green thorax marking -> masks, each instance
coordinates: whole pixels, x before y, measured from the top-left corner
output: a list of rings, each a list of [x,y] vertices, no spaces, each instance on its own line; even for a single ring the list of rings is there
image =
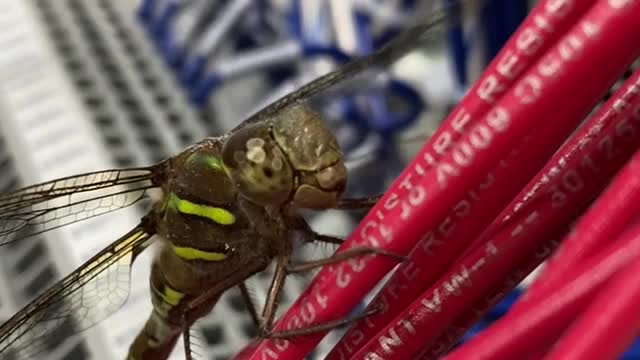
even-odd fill
[[[205,164],[214,170],[220,172],[227,173],[227,170],[224,165],[222,161],[217,157],[212,155],[199,153],[196,152],[190,155],[187,160],[187,163],[203,163]]]
[[[166,208],[174,210],[184,214],[193,215],[210,219],[210,220],[221,225],[230,225],[235,223],[236,219],[232,213],[223,208],[206,205],[197,204],[180,198],[174,193],[169,193],[166,204]]]

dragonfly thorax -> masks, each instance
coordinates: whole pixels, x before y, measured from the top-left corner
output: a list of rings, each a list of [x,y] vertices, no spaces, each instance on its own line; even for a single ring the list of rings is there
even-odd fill
[[[320,115],[306,106],[296,105],[277,114],[270,120],[243,127],[230,135],[223,148],[223,162],[232,180],[237,186],[241,194],[255,203],[266,206],[278,206],[286,204],[301,208],[327,208],[335,205],[345,188],[347,177],[342,155],[335,137],[325,125]]]

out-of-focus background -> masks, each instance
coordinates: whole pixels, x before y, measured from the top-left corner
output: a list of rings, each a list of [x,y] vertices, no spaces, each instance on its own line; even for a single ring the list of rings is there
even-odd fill
[[[373,51],[409,24],[426,20],[433,9],[454,0],[217,0],[159,0],[153,1],[115,0],[0,0],[0,192],[55,178],[101,169],[148,165],[170,157],[203,137],[223,134],[261,106],[353,58]],[[459,27],[435,29],[432,38],[385,72],[377,93],[363,100],[337,93],[323,111],[346,153],[350,168],[349,191],[352,195],[375,194],[384,190],[496,52],[526,14],[528,1],[487,0],[483,7],[466,9]],[[140,205],[0,249],[0,321],[6,320],[39,293],[135,225],[146,209]],[[128,304],[116,314],[90,330],[73,337],[73,328],[63,329],[51,339],[47,359],[121,359],[151,310],[148,282],[150,253],[136,261]],[[240,349],[256,332],[238,294],[233,290],[222,299],[210,316],[198,323],[201,359],[224,359]],[[324,234],[347,235],[361,214],[327,212],[310,215],[313,227]],[[281,308],[285,310],[311,276],[289,278]],[[255,299],[263,299],[270,280],[268,274],[258,276],[250,282]],[[339,336],[339,331],[322,343],[313,355],[318,359]],[[332,251],[330,247],[309,247],[301,251],[314,256]],[[174,358],[184,358],[179,345]]]

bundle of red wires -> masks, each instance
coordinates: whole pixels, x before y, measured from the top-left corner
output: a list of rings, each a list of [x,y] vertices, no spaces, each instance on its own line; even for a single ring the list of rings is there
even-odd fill
[[[633,340],[640,329],[640,276],[633,276],[640,271],[640,122],[640,71],[633,73],[605,104],[583,121],[606,92],[640,54],[640,0],[541,0],[472,89],[338,251],[363,244],[410,256],[408,261],[399,265],[369,306],[382,306],[384,310],[353,324],[326,358],[331,359],[519,359],[615,359]],[[373,256],[325,267],[277,324],[276,329],[290,329],[344,318],[396,264],[392,259]],[[456,350],[450,351],[468,329],[552,253],[543,273],[504,317]],[[237,359],[302,359],[325,335],[320,333],[297,338],[259,341],[238,355]]]

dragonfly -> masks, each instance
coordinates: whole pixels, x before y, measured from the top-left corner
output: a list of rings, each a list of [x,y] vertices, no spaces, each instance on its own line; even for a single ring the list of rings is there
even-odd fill
[[[189,330],[196,321],[210,312],[222,293],[238,286],[261,337],[284,338],[331,329],[353,320],[346,319],[285,331],[273,331],[274,319],[286,276],[360,256],[387,256],[402,260],[403,256],[368,247],[355,247],[318,260],[296,262],[292,257],[291,233],[301,234],[305,240],[340,244],[342,239],[315,233],[300,214],[304,210],[369,208],[379,197],[346,198],[342,196],[347,182],[347,169],[338,142],[319,114],[308,104],[312,97],[368,69],[387,67],[422,42],[433,27],[448,20],[453,13],[444,8],[426,22],[407,29],[380,49],[316,79],[265,107],[222,136],[208,137],[177,155],[152,166],[99,171],[53,180],[0,195],[0,246],[25,240],[35,235],[131,206],[148,197],[150,192],[159,189],[161,194],[137,226],[102,250],[29,303],[0,327],[0,358],[33,359],[44,351],[47,339],[57,328],[70,321],[75,324],[74,331],[86,330],[115,312],[125,303],[129,292],[129,275],[134,260],[154,242],[160,245],[152,265],[150,283],[153,311],[129,348],[128,360],[167,359],[180,337],[184,339],[186,359],[192,358]],[[248,292],[245,280],[264,270],[275,261],[275,270],[264,306],[259,313]]]

